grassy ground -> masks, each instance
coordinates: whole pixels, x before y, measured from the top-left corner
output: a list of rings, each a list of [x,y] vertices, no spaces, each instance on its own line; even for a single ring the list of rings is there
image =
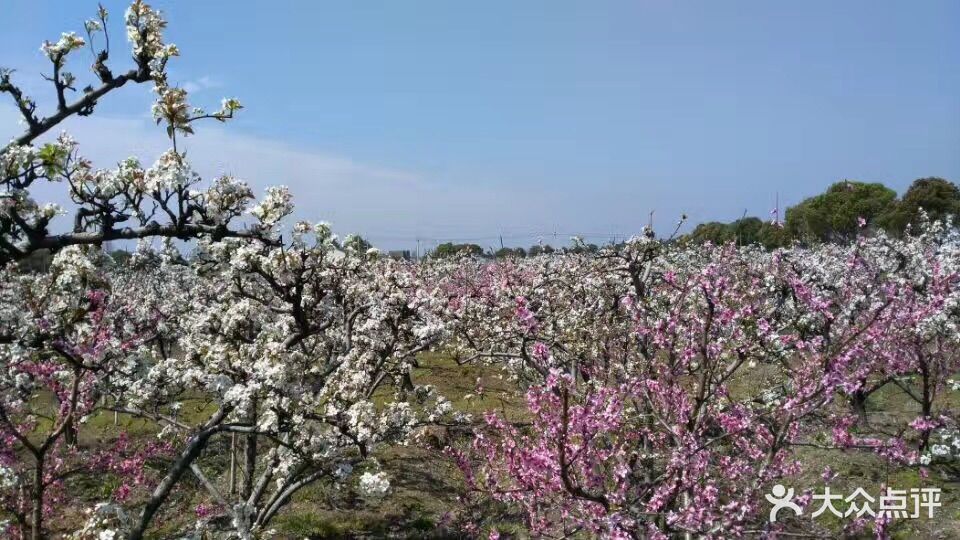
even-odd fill
[[[358,498],[348,487],[311,486],[303,490],[271,523],[279,538],[444,538],[460,536],[446,527],[447,514],[457,506],[457,498],[463,491],[462,478],[452,459],[444,455],[442,447],[465,435],[440,431],[433,437],[424,437],[421,445],[396,446],[382,449],[376,457],[390,477],[392,487],[388,496],[375,505]],[[474,366],[459,366],[447,356],[427,352],[420,359],[420,366],[414,374],[416,384],[433,384],[439,393],[452,401],[456,409],[472,414],[478,420],[485,411],[496,410],[513,420],[521,417],[522,399],[511,384],[501,379],[493,369]],[[153,422],[123,414],[103,413],[89,418],[81,431],[80,445],[110,447],[122,432],[135,439],[146,440],[156,436],[157,430]],[[175,508],[160,515],[149,536],[157,539],[170,538],[188,528],[194,520],[193,509],[208,498],[189,474],[184,487],[176,489],[167,508]],[[79,494],[78,500],[72,500],[66,518],[54,528],[62,532],[73,530],[83,520],[82,509],[109,498],[118,482],[107,475],[96,478],[76,478],[71,485],[71,492]],[[211,471],[228,469],[229,437],[211,440],[201,459],[204,468]],[[191,424],[200,422],[215,411],[215,404],[199,400],[184,400],[179,414],[181,419]],[[483,397],[474,396],[479,381],[486,390]],[[159,473],[167,464],[153,464]]]
[[[402,447],[389,449],[381,460],[395,481],[397,489],[378,507],[327,509],[317,510],[323,503],[323,495],[312,492],[295,505],[277,523],[278,531],[291,537],[330,538],[354,538],[365,534],[374,537],[433,538],[451,536],[441,528],[445,512],[453,508],[462,485],[459,473],[450,461],[435,449]],[[899,520],[892,528],[894,539],[960,539],[960,486],[934,469],[928,478],[922,478],[916,470],[897,470],[871,452],[856,453],[810,448],[798,450],[797,458],[804,463],[806,473],[793,482],[798,494],[808,487],[819,493],[825,484],[820,474],[828,465],[837,475],[830,485],[833,492],[848,495],[860,486],[873,496],[879,494],[883,485],[898,489],[921,487],[940,487],[943,491],[942,508],[937,509],[934,519]],[[432,384],[460,408],[479,417],[483,412],[495,409],[511,420],[522,420],[523,400],[511,384],[500,379],[497,372],[491,368],[458,365],[440,354],[424,356],[415,377],[418,384]],[[868,429],[883,429],[889,424],[917,417],[918,409],[891,386],[871,396],[869,411],[871,424]],[[824,538],[839,537],[843,525],[849,522],[819,516],[815,524],[822,528]],[[758,369],[736,384],[756,387],[757,380],[769,375]],[[463,397],[474,392],[478,378],[486,390],[484,399]],[[945,396],[951,408],[959,408],[960,403],[955,394]],[[518,530],[518,523],[512,520],[499,530]]]
[[[425,438],[423,445],[396,446],[379,453],[377,458],[391,478],[392,489],[388,497],[376,505],[369,505],[348,495],[325,492],[319,488],[302,494],[273,524],[281,535],[293,538],[355,538],[359,537],[434,538],[460,537],[445,525],[464,487],[461,474],[451,459],[443,454],[441,446],[454,442],[458,434],[439,432],[437,438]],[[460,366],[443,355],[428,352],[419,359],[420,366],[413,375],[416,384],[433,384],[439,393],[452,401],[457,409],[471,414],[479,420],[486,411],[497,410],[513,421],[520,418],[523,402],[511,384],[499,378],[495,370],[471,365]],[[483,398],[475,395],[478,379],[485,390]]]
[[[932,468],[927,478],[922,477],[917,469],[905,469],[893,466],[871,451],[843,451],[809,447],[796,449],[796,457],[802,464],[805,472],[785,486],[794,488],[798,495],[808,488],[819,494],[829,485],[831,492],[848,496],[858,488],[877,498],[885,486],[896,490],[934,487],[942,489],[942,507],[935,510],[933,519],[922,518],[897,520],[890,528],[893,537],[899,539],[960,539],[960,488],[958,472]],[[858,436],[886,438],[882,433],[895,433],[899,427],[920,415],[919,405],[905,397],[901,391],[891,384],[871,395],[867,405],[869,424],[855,428]],[[775,379],[776,369],[761,366],[742,372],[730,385],[731,392],[735,397],[739,391],[753,393],[758,385],[766,386]],[[821,528],[824,538],[839,537],[842,528],[851,518],[839,519],[827,512],[812,521],[807,517],[802,529]],[[939,405],[954,410],[960,409],[960,400],[957,392],[943,392]],[[828,466],[836,476],[828,485],[821,475]],[[806,517],[821,505],[815,500],[805,513]],[[877,511],[879,500],[870,506]],[[831,440],[819,441],[829,446]]]
[[[463,538],[448,526],[449,512],[458,507],[458,497],[463,491],[463,480],[453,461],[440,450],[447,444],[466,444],[465,436],[443,431],[424,439],[424,444],[385,448],[376,455],[393,483],[389,496],[375,505],[358,498],[349,487],[312,486],[300,492],[294,501],[279,514],[272,524],[279,538]],[[871,453],[849,453],[809,448],[800,450],[796,456],[805,464],[805,475],[792,481],[798,493],[809,487],[822,492],[821,471],[828,465],[839,475],[830,485],[834,492],[849,494],[858,486],[875,495],[884,484],[901,490],[916,487],[940,487],[943,491],[942,506],[933,519],[900,520],[894,527],[895,538],[960,538],[960,486],[935,471],[927,478],[921,478],[916,470],[894,470]],[[501,379],[495,369],[475,366],[460,366],[442,354],[425,354],[413,376],[417,384],[432,384],[459,409],[480,418],[485,411],[496,410],[511,420],[522,420],[523,400],[512,384]],[[89,419],[80,444],[110,446],[120,432],[142,439],[155,437],[156,427],[151,422],[123,415],[107,413]],[[194,520],[193,509],[207,498],[190,475],[185,486],[175,492],[168,511],[162,514],[151,534],[152,538],[169,538],[189,527]],[[871,428],[883,428],[884,424],[916,417],[916,408],[890,387],[871,397],[870,406]],[[107,476],[73,484],[83,501],[70,501],[71,508],[80,509],[107,498],[117,485]],[[229,437],[212,441],[201,461],[208,470],[227,470]],[[191,422],[207,417],[215,408],[210,402],[185,401],[179,415]],[[816,522],[828,538],[838,534],[841,521],[820,516]],[[761,368],[734,384],[748,387],[766,376]],[[497,513],[509,522],[497,525],[500,530],[521,530],[517,518]],[[66,531],[82,519],[78,511],[61,522]],[[483,397],[474,396],[478,380],[486,390]],[[166,465],[157,463],[158,472]],[[949,406],[960,407],[956,401]]]

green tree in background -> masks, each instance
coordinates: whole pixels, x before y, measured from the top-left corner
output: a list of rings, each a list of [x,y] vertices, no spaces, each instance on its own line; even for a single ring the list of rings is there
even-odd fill
[[[757,242],[768,249],[774,249],[780,247],[785,247],[789,245],[793,242],[793,238],[782,224],[776,224],[769,222],[763,222],[760,230],[757,236]]]
[[[862,218],[871,223],[878,217],[891,211],[896,202],[896,192],[879,183],[867,183],[851,181],[843,181],[834,184],[823,194],[806,199],[797,205],[786,210],[786,228],[789,235],[796,239],[807,242],[848,242],[855,238],[859,227],[857,219]]]
[[[449,242],[439,244],[433,252],[432,256],[438,258],[444,258],[464,255],[475,256],[479,256],[483,255],[483,250],[479,245],[473,244],[456,244]]]
[[[734,240],[739,245],[750,245],[759,243],[760,232],[762,231],[764,224],[762,220],[756,217],[745,217],[735,221],[731,225]]]
[[[734,240],[733,232],[729,224],[714,221],[700,224],[683,240],[699,244],[710,242],[716,245],[723,244]]]
[[[358,253],[364,253],[374,247],[369,241],[358,235],[348,235],[344,242],[344,247],[351,249]]]
[[[904,194],[902,198],[878,219],[878,224],[892,234],[900,235],[904,232],[909,224],[915,224],[919,221],[921,208],[925,211],[931,220],[942,220],[949,216],[960,216],[960,188],[955,184],[942,178],[934,177],[916,179]]]
[[[497,250],[494,254],[495,257],[499,259],[504,258],[522,258],[526,257],[527,253],[522,247],[512,248],[504,247]]]
[[[731,223],[711,222],[698,225],[683,241],[695,243],[704,243],[708,241],[714,244],[722,244],[734,241],[737,245],[748,245],[759,244],[768,249],[789,245],[791,239],[788,233],[780,226],[751,216],[739,219]]]
[[[530,247],[528,251],[529,256],[535,256],[543,254],[550,254],[555,252],[554,248],[548,244],[542,245],[537,244]]]

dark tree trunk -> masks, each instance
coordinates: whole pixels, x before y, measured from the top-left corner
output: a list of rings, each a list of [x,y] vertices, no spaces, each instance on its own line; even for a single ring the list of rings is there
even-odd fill
[[[240,494],[241,500],[247,500],[252,493],[255,475],[257,452],[257,435],[253,434],[249,434],[245,437],[243,473]],[[252,426],[256,426],[257,420],[257,404],[255,398],[246,416],[246,420]]]
[[[857,416],[858,422],[859,425],[864,426],[868,425],[868,418],[866,404],[867,406],[867,394],[862,390],[858,390],[851,395],[849,400],[852,407]]]
[[[31,515],[31,540],[41,540],[44,536],[42,531],[43,509],[43,500],[45,487],[43,471],[44,467],[44,455],[35,456],[36,461],[34,471],[33,485],[31,491],[31,500],[32,504]]]

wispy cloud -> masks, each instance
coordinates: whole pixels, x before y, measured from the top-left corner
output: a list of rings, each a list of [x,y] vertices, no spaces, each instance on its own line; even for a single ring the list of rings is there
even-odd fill
[[[209,76],[203,76],[194,80],[188,80],[180,85],[183,89],[190,93],[198,93],[205,90],[217,88],[223,85],[218,81]]]
[[[199,127],[196,135],[178,142],[194,167],[206,180],[221,174],[231,174],[246,181],[259,193],[269,185],[288,185],[294,195],[297,206],[296,219],[331,221],[339,232],[359,232],[385,247],[410,247],[416,236],[444,237],[449,236],[496,235],[504,226],[534,228],[543,223],[541,210],[550,204],[530,206],[530,202],[544,196],[515,189],[493,188],[429,177],[423,173],[379,164],[362,162],[346,157],[237,132],[226,126],[211,123]],[[79,141],[81,153],[100,167],[108,167],[129,156],[136,156],[147,166],[169,146],[162,130],[145,118],[96,116],[69,120],[63,127]],[[0,136],[4,141],[17,132],[17,112],[11,107],[0,104]],[[65,202],[62,186],[46,186],[36,195],[46,201]]]

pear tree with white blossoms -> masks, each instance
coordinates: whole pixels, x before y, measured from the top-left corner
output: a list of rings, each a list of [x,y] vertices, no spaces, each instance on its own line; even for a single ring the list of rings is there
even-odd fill
[[[176,135],[192,133],[192,123],[205,117],[226,122],[241,106],[235,99],[224,100],[222,109],[210,114],[188,108],[186,92],[167,84],[167,62],[179,54],[177,47],[164,41],[166,22],[158,11],[136,0],[123,17],[134,67],[118,75],[108,65],[112,51],[107,26],[109,15],[101,6],[95,17],[84,24],[86,38],[67,32],[54,42],[45,41],[40,48],[51,64],[45,79],[51,82],[55,105],[47,114],[19,87],[15,71],[0,67],[0,93],[11,97],[20,114],[24,131],[0,149],[0,261],[2,309],[0,316],[0,357],[4,366],[0,405],[4,481],[0,496],[6,514],[13,517],[7,524],[9,534],[39,538],[46,536],[44,516],[55,513],[64,496],[65,479],[95,471],[129,472],[135,486],[147,482],[142,471],[126,470],[163,451],[158,447],[135,449],[123,464],[78,445],[78,431],[86,417],[95,412],[115,375],[133,376],[135,349],[158,342],[154,328],[164,325],[162,313],[145,311],[139,295],[114,295],[108,263],[97,246],[107,241],[159,236],[169,238],[263,237],[260,223],[249,229],[230,228],[253,195],[243,183],[228,177],[218,178],[208,190],[197,189],[200,180],[176,148]],[[80,155],[78,142],[64,133],[42,142],[67,117],[91,115],[102,98],[129,83],[152,83],[157,99],[153,109],[157,123],[164,123],[174,146],[148,168],[132,157],[109,169],[98,169]],[[62,188],[73,205],[70,209],[35,200],[33,194],[43,182]],[[98,82],[80,88],[79,78],[66,69],[89,49],[93,62],[90,68]],[[49,273],[37,275],[16,264],[42,250],[55,253]],[[127,498],[131,483],[115,497]],[[44,408],[45,395],[55,403]]]
[[[341,483],[349,480],[347,471],[357,471],[360,490],[372,495],[383,494],[389,485],[385,475],[370,471],[374,449],[385,442],[402,442],[414,427],[449,413],[446,402],[427,387],[403,388],[414,355],[434,345],[444,335],[444,324],[434,317],[439,300],[421,288],[412,265],[380,257],[376,251],[356,249],[363,243],[352,237],[340,243],[326,224],[299,223],[288,246],[275,246],[245,238],[201,243],[190,266],[168,264],[168,272],[189,273],[189,293],[175,301],[190,308],[179,316],[178,354],[164,354],[155,348],[135,377],[111,380],[113,400],[121,412],[151,419],[164,426],[161,436],[184,440],[180,453],[143,508],[138,523],[128,534],[139,539],[185,474],[195,476],[208,492],[211,504],[229,516],[229,528],[242,539],[258,535],[299,490],[316,482]],[[241,483],[232,495],[204,464],[200,452],[215,438],[236,434],[244,441]],[[200,423],[189,424],[174,418],[170,406],[201,394],[215,405]],[[251,213],[279,220],[291,211],[287,197],[270,195]],[[201,527],[215,527],[208,519]]]
[[[5,513],[16,518],[4,524],[9,535],[40,538],[49,534],[46,525],[69,495],[64,478],[101,471],[127,477],[113,498],[127,506],[125,526],[101,532],[141,538],[186,471],[200,480],[243,538],[263,528],[300,488],[322,479],[345,480],[344,473],[366,460],[379,442],[403,438],[421,417],[436,417],[436,399],[429,388],[407,388],[393,393],[388,389],[407,375],[409,359],[440,337],[443,325],[425,316],[431,297],[420,292],[412,269],[358,248],[356,238],[340,244],[325,225],[298,224],[292,244],[283,247],[277,228],[293,206],[285,188],[271,189],[259,205],[245,183],[224,175],[206,189],[177,146],[177,138],[192,134],[196,120],[229,120],[242,105],[228,98],[215,113],[189,107],[187,91],[168,84],[167,64],[180,50],[164,40],[165,18],[148,4],[136,0],[123,16],[134,67],[117,75],[108,65],[112,53],[106,9],[85,23],[86,38],[67,32],[54,42],[44,42],[56,104],[47,114],[21,89],[12,70],[0,69],[0,93],[10,95],[21,115],[24,131],[0,150],[0,264],[4,264],[0,326],[2,463],[0,493]],[[66,134],[41,142],[62,120],[92,114],[100,99],[129,83],[151,83],[157,98],[151,111],[173,144],[148,168],[132,157],[109,169],[99,169],[80,155],[78,143]],[[155,420],[164,439],[117,463],[83,445],[78,433],[87,417],[107,410]],[[236,498],[221,493],[197,457],[212,437],[237,434],[244,440],[244,477]],[[129,268],[115,268],[97,247],[105,242],[155,237],[200,241],[194,265],[186,265],[171,247],[159,254],[142,249]],[[146,486],[142,465],[163,453],[173,457],[171,465],[140,504],[129,501],[132,486]],[[217,404],[215,411],[198,426],[176,419],[181,400],[199,395]],[[31,193],[42,183],[60,185],[74,205],[68,209],[35,200]],[[89,48],[96,84],[80,88],[79,78],[65,69]],[[43,249],[55,253],[51,271],[34,275],[16,263]],[[363,490],[382,494],[388,484],[383,474],[366,472]],[[235,227],[238,217],[250,213],[253,224]],[[58,224],[57,217],[69,215],[69,225]],[[46,395],[53,395],[54,406],[45,406]]]
[[[253,197],[248,187],[229,177],[218,178],[207,190],[198,189],[199,180],[176,145],[177,137],[192,134],[195,122],[204,118],[225,122],[243,107],[236,99],[224,99],[220,109],[211,113],[189,106],[187,91],[168,84],[167,63],[180,54],[177,47],[164,41],[165,20],[159,12],[140,0],[132,3],[123,18],[134,66],[124,73],[115,74],[107,64],[116,48],[107,31],[108,13],[103,7],[85,26],[87,38],[65,32],[57,42],[43,42],[42,50],[51,63],[50,74],[44,76],[53,86],[56,105],[49,113],[43,115],[34,99],[24,93],[13,70],[0,67],[0,94],[9,95],[20,112],[24,131],[0,149],[0,264],[23,259],[40,249],[57,250],[70,245],[85,245],[158,236],[185,239],[199,237],[256,236],[256,232],[228,227],[244,202]],[[41,143],[41,139],[69,117],[91,115],[102,98],[129,83],[151,83],[157,97],[152,109],[157,123],[164,125],[173,145],[150,166],[144,166],[135,156],[121,162],[115,168],[99,169],[80,155],[78,142],[65,133]],[[40,183],[58,184],[75,207],[68,209],[35,200],[31,194]],[[69,61],[77,62],[88,51],[94,60],[91,69],[99,82],[79,89],[78,77],[66,70]],[[52,230],[52,222],[59,215],[68,215],[71,225],[60,233]]]

